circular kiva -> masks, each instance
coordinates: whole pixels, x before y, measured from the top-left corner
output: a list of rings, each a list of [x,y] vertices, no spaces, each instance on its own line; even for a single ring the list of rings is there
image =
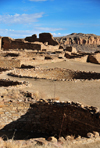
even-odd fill
[[[64,80],[62,81],[71,80],[77,79],[81,80],[83,79],[84,80],[93,80],[100,79],[100,73],[93,72],[79,71],[75,71],[68,69],[57,68],[45,69],[33,69],[33,68],[29,70],[27,69],[17,69],[14,71],[10,73],[9,74],[9,75],[14,76],[20,77],[35,78],[47,79],[56,80]]]

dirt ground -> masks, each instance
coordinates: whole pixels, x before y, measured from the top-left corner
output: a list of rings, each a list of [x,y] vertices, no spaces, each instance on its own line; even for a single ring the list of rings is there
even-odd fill
[[[7,73],[9,72],[4,72],[4,73],[0,75],[0,78],[8,78],[12,80],[24,81],[28,81],[32,85],[23,89],[26,91],[35,92],[39,92],[40,96],[43,98],[57,98],[61,101],[68,101],[68,100],[77,102],[77,101],[87,105],[90,105],[95,106],[100,108],[100,81],[98,80],[85,80],[65,81],[57,81],[42,79],[24,78],[20,78],[8,76]],[[41,67],[39,68],[45,68],[43,69],[50,68],[58,67],[61,68],[65,68],[75,70],[88,71],[92,71],[100,73],[100,65],[93,64],[89,63],[84,63],[78,62],[71,60],[67,60],[65,61],[53,63],[43,64],[37,65]],[[2,89],[1,87],[0,89]]]

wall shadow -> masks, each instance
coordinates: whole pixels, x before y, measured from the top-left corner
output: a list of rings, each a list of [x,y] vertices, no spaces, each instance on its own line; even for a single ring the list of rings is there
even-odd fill
[[[44,101],[45,102],[40,102],[32,104],[30,104],[30,107],[25,115],[23,115],[18,119],[8,124],[2,129],[0,131],[0,137],[2,137],[5,139],[3,140],[12,139],[13,136],[15,140],[26,140],[32,138],[37,138],[42,137],[47,138],[50,136],[54,136],[57,138],[60,136],[66,137],[68,135],[73,135],[76,137],[79,135],[83,137],[86,137],[88,132],[92,132],[95,131],[100,132],[100,118],[99,120],[100,114],[96,110],[94,107],[85,107],[83,108],[76,103],[71,104],[67,102],[68,103],[55,102],[51,103],[47,103]]]

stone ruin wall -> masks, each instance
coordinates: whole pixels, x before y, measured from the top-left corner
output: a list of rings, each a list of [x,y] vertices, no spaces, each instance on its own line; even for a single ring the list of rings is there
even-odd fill
[[[30,43],[26,41],[22,40],[19,40],[15,39],[17,40],[7,37],[3,37],[2,40],[3,44],[2,42],[2,48],[7,50],[12,49],[26,49],[39,50],[37,51],[41,50],[41,46],[42,48],[41,44],[38,44]]]
[[[18,129],[16,130],[28,131],[32,132],[39,133],[56,136],[58,137],[60,132],[61,132],[61,136],[73,135],[77,136],[79,135],[83,136],[83,137],[87,135],[88,132],[92,132],[91,133],[94,131],[100,132],[100,113],[99,113],[97,108],[85,106],[79,103],[69,102],[60,102],[58,101],[54,102],[41,100],[35,103],[29,104],[30,103],[17,102],[19,103],[10,102],[3,104],[0,105],[0,116],[2,120],[2,122],[0,119],[0,128],[3,130],[9,130],[7,131]]]
[[[54,40],[52,35],[49,33],[43,33],[39,34],[39,40],[36,35],[32,35],[31,37],[27,37],[24,39],[13,39],[9,37],[2,37],[2,41],[0,45],[1,45],[1,46],[4,50],[15,49],[28,49],[40,51],[41,50],[54,50],[54,51],[58,49],[59,49],[59,47],[58,42]]]
[[[55,41],[51,33],[42,33],[38,35],[40,36],[39,37],[38,39],[36,34],[35,34],[29,37],[26,37],[25,40],[29,42],[36,42],[36,41],[44,43],[47,45],[53,45],[54,46],[60,44],[56,41]]]
[[[0,51],[2,47],[2,37],[0,37]]]

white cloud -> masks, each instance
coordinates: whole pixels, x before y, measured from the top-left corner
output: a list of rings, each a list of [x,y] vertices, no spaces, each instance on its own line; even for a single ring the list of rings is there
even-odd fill
[[[0,29],[0,36],[7,36],[13,38],[25,38],[27,36],[31,36],[32,34],[36,34],[39,35],[37,34],[44,32],[37,29],[29,30],[20,30],[6,29]],[[63,36],[69,34],[67,33],[65,34],[53,32],[54,31],[48,31],[46,32],[50,32],[52,35],[57,37],[58,36]]]
[[[55,28],[43,27],[36,27],[36,29],[43,32],[46,31],[50,32],[53,31],[64,30],[61,28]]]
[[[52,33],[51,31],[51,33],[54,37],[58,37],[65,36],[70,34],[72,33],[65,33],[67,34],[63,33],[65,34],[61,33]]]
[[[22,14],[8,15],[10,14],[6,15],[0,15],[0,23],[11,24],[29,24],[35,22],[37,22],[38,18],[41,18],[43,16],[43,12],[39,13],[31,14]]]
[[[44,1],[48,1],[46,0],[30,0],[29,1],[37,2]]]
[[[19,30],[5,29],[0,29],[0,35],[2,36],[6,36],[14,38],[24,38],[24,37],[32,35],[32,31],[34,34],[34,30]]]

